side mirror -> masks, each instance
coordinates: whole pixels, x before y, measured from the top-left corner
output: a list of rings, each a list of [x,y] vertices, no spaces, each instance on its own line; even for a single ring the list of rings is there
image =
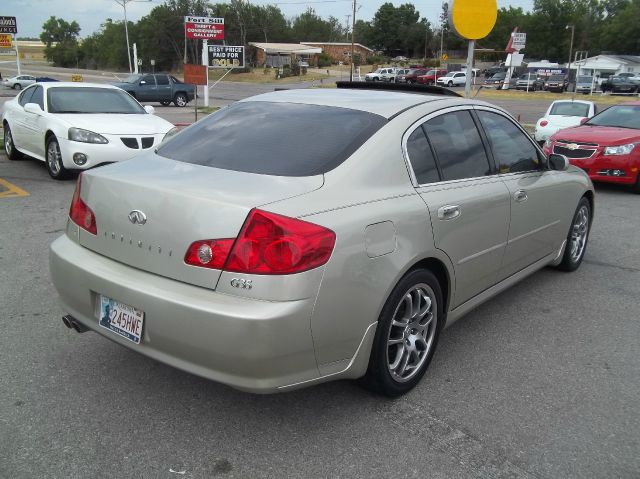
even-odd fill
[[[36,114],[41,114],[43,111],[40,106],[39,104],[33,103],[26,103],[24,107],[25,112]]]
[[[590,119],[586,117],[582,117],[584,118],[581,118],[580,123],[581,125],[585,123]]]
[[[567,170],[570,163],[567,157],[563,155],[557,154],[551,154],[548,158],[550,169],[558,171],[563,171]]]
[[[144,108],[145,111],[149,114],[155,114],[155,108],[153,106],[149,105],[145,105]]]

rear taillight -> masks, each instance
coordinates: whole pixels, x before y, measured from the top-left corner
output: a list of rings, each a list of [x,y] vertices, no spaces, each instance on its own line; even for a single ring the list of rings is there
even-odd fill
[[[540,126],[543,127],[547,125],[548,125],[548,121],[546,120],[541,120],[540,122]]]
[[[327,228],[304,221],[254,209],[250,213],[237,239],[207,240],[194,242],[189,248],[185,257],[185,262],[190,265],[224,270],[234,272],[252,274],[277,275],[300,273],[323,265],[329,260],[335,244],[335,233]]]
[[[81,198],[81,194],[82,172],[78,177],[75,191],[72,200],[69,213],[70,219],[80,227],[92,234],[97,235],[97,230],[95,216],[93,212],[84,202]]]

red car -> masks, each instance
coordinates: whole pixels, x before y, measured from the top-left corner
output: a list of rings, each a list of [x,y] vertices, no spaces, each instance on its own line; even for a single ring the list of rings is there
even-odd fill
[[[581,168],[587,172],[592,181],[597,181],[629,185],[633,185],[635,192],[640,194],[640,102],[636,101],[613,106],[596,115],[579,126],[558,131],[544,144],[544,150],[547,155],[552,153],[561,154],[569,158],[571,164]]]
[[[433,69],[428,71],[425,75],[418,76],[417,81],[419,84],[434,85],[436,84],[436,79],[444,76],[449,72],[445,69]]]

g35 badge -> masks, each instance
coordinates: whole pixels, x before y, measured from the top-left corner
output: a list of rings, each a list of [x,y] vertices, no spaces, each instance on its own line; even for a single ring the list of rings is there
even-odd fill
[[[252,289],[252,280],[247,280],[243,279],[233,278],[230,282],[231,286],[242,289]]]

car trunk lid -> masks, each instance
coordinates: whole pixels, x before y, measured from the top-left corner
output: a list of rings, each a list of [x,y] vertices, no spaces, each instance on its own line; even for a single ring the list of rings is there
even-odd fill
[[[282,177],[239,172],[189,164],[149,154],[140,158],[85,172],[83,176],[81,194],[83,200],[96,216],[97,236],[80,229],[80,244],[102,255],[136,268],[191,284],[214,289],[221,271],[185,265],[184,257],[190,244],[198,240],[236,238],[249,212],[252,208],[306,193],[322,187],[324,176],[300,177]]]

